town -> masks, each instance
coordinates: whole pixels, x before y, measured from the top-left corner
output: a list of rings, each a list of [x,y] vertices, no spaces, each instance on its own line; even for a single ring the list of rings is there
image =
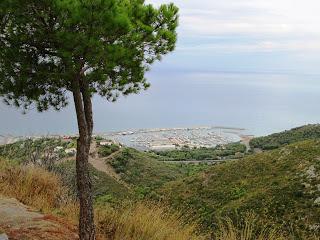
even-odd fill
[[[102,133],[95,134],[94,137],[99,137],[104,139],[108,142],[111,142],[115,144],[134,148],[140,150],[146,151],[150,150],[155,151],[164,151],[178,149],[183,147],[196,148],[206,147],[207,148],[213,147],[230,143],[240,141],[247,136],[245,133],[245,129],[217,126],[203,126],[199,127],[171,128],[147,129],[143,129],[126,131],[122,131]],[[0,145],[13,143],[25,139],[37,139],[45,137],[48,138],[62,138],[66,140],[76,138],[78,135],[57,135],[35,136],[4,136],[0,135]]]

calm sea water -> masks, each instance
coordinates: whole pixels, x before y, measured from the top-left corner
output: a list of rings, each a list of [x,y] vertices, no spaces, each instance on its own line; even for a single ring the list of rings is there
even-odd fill
[[[209,125],[219,125],[246,128],[248,133],[262,135],[310,123],[320,123],[320,76],[312,75],[258,74],[216,73],[170,73],[152,72],[148,77],[153,85],[149,90],[138,95],[120,98],[117,103],[110,103],[98,97],[94,99],[95,132],[104,132],[116,130],[124,130],[144,128],[181,127]],[[72,105],[60,112],[37,113],[32,111],[23,116],[19,110],[0,104],[0,134],[28,135],[33,134],[51,134],[55,133],[64,134],[77,133],[76,121]]]

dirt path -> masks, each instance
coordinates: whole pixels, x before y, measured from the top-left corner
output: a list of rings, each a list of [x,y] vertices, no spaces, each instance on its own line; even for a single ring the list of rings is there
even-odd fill
[[[103,158],[99,158],[96,144],[95,142],[91,144],[90,153],[89,162],[92,166],[98,170],[103,172],[114,179],[119,183],[124,186],[128,189],[130,189],[130,187],[128,184],[121,180],[121,177],[116,173],[114,169],[111,165],[106,163],[107,160],[110,159],[117,154],[122,151],[121,149],[113,153],[107,157]]]
[[[241,135],[240,138],[241,136],[241,141],[246,147],[246,152],[249,152],[251,150],[250,141],[255,137],[251,135]]]
[[[10,240],[40,240],[44,239],[57,240],[74,240],[78,239],[76,227],[69,224],[55,217],[48,215],[44,215],[38,212],[34,211],[30,208],[22,204],[15,199],[8,198],[0,196],[0,229],[5,232],[8,236]]]

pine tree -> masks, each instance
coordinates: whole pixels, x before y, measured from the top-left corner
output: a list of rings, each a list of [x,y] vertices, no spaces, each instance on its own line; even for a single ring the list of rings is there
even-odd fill
[[[77,183],[80,206],[79,231],[80,239],[84,240],[95,239],[95,231],[93,211],[92,187],[88,167],[88,158],[93,129],[92,95],[98,94],[110,101],[115,101],[121,95],[136,93],[149,87],[145,74],[155,60],[160,60],[162,56],[174,50],[177,35],[176,30],[178,23],[178,9],[172,4],[162,5],[158,8],[145,4],[143,0],[6,0],[0,2],[0,95],[7,104],[16,106],[27,110],[35,106],[40,111],[45,111],[51,108],[59,110],[67,106],[72,95],[76,113],[79,133],[76,161]]]

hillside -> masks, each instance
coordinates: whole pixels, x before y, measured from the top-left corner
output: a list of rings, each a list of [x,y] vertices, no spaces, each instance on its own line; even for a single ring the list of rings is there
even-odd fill
[[[320,142],[311,140],[294,144],[275,150],[249,156],[242,159],[211,167],[202,173],[180,180],[166,184],[161,191],[162,195],[177,208],[192,212],[192,215],[198,215],[203,223],[207,226],[215,226],[222,217],[229,217],[234,220],[248,212],[255,212],[263,221],[276,223],[288,234],[294,234],[301,237],[296,239],[308,239],[313,234],[320,234],[319,224],[320,219]]]
[[[247,226],[251,225],[252,239],[257,239],[260,233],[267,232],[271,235],[260,239],[302,239],[317,239],[312,237],[320,233],[320,144],[320,140],[311,140],[296,142],[300,139],[314,139],[317,135],[317,124],[303,127],[261,138],[264,142],[261,146],[267,146],[272,142],[277,142],[277,149],[271,150],[263,147],[264,153],[244,155],[245,146],[238,143],[232,144],[227,147],[220,146],[214,149],[185,149],[164,153],[142,152],[127,147],[102,146],[93,142],[89,160],[92,179],[99,232],[104,236],[116,232],[110,239],[125,239],[122,233],[130,235],[133,228],[136,235],[133,239],[155,239],[160,225],[167,231],[161,229],[162,239],[176,240],[178,237],[166,238],[178,229],[178,234],[187,234],[179,239],[206,239],[206,235],[194,238],[193,232],[199,227],[196,223],[199,221],[201,230],[214,236],[213,239],[230,240],[238,239],[249,230]],[[10,160],[0,160],[0,194],[14,198],[43,212],[66,218],[67,222],[74,224],[76,204],[75,157],[64,152],[74,146],[74,140],[67,141],[60,139],[38,139],[23,141],[0,147],[0,156],[9,156]],[[223,154],[243,153],[240,160],[231,160],[219,165],[211,166],[204,164],[195,165],[178,162],[171,164],[165,161],[174,159],[181,160],[186,156],[205,159],[215,153]],[[160,205],[146,201],[146,199],[165,201]],[[192,228],[188,230],[183,227],[186,219]],[[238,238],[231,238],[234,233]],[[171,215],[172,206],[175,210]],[[139,237],[144,234],[145,238]]]
[[[269,150],[278,148],[282,146],[301,141],[306,140],[316,139],[320,139],[320,124],[309,124],[311,125],[307,125],[284,131],[285,132],[275,133],[268,136],[255,138],[250,141],[250,146],[253,148],[258,148],[264,150]]]
[[[141,152],[134,149],[126,148],[114,155],[110,158],[106,160],[106,163],[111,165],[122,180],[132,186],[136,193],[141,197],[154,194],[154,190],[166,183],[177,179],[183,177],[187,175],[190,169],[186,166],[177,165],[169,164],[162,162],[160,158],[154,154],[150,153]]]

